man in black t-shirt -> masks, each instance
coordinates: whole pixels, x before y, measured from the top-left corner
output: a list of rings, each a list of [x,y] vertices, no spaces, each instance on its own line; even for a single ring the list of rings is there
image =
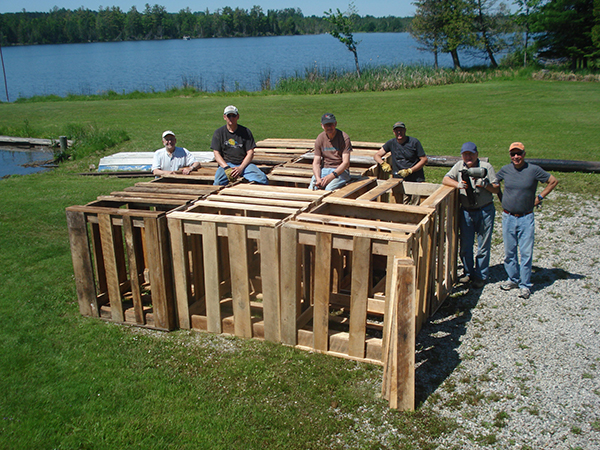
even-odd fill
[[[392,172],[393,176],[398,178],[402,178],[406,181],[421,182],[425,181],[423,169],[428,160],[423,148],[419,140],[411,136],[406,136],[406,125],[402,122],[396,122],[393,126],[393,130],[395,137],[387,141],[374,156],[375,161],[380,164],[384,172]],[[383,161],[383,157],[391,152],[391,167]]]
[[[215,175],[214,185],[227,185],[230,181],[234,181],[241,177],[245,178],[248,181],[253,181],[260,184],[268,184],[268,180],[266,176],[252,161],[256,144],[253,136],[250,130],[242,125],[238,125],[239,113],[237,107],[230,105],[225,108],[223,116],[226,124],[215,131],[212,139],[211,148],[214,153],[215,159],[219,166]]]

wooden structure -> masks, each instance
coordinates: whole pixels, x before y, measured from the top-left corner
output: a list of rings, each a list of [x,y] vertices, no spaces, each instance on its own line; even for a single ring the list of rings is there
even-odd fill
[[[169,330],[177,327],[272,341],[384,367],[383,394],[393,408],[410,409],[414,408],[414,341],[423,323],[442,304],[456,277],[457,233],[457,191],[441,185],[378,179],[378,166],[369,160],[378,147],[365,145],[365,165],[356,169],[351,183],[333,192],[306,190],[311,175],[292,177],[279,171],[282,167],[296,169],[311,159],[303,153],[313,142],[268,140],[259,142],[264,154],[280,155],[269,171],[270,185],[264,186],[239,182],[223,188],[211,185],[215,170],[190,176],[164,177],[103,196],[90,204],[66,208],[81,313],[114,321]],[[420,198],[418,205],[404,205],[406,195]]]
[[[166,212],[180,208],[190,201],[217,191],[219,187],[199,183],[196,179],[190,184],[174,183],[139,183],[125,190],[98,197],[96,201],[80,206],[69,206],[66,211],[80,311],[84,315],[98,317],[120,323],[126,323],[172,331],[176,326],[176,316],[174,304],[172,266]]]

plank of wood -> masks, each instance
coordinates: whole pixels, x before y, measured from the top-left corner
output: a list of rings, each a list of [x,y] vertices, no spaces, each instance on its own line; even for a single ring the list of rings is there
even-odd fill
[[[205,199],[209,201],[215,201],[237,203],[251,203],[257,205],[274,206],[278,206],[297,209],[305,208],[312,203],[308,201],[284,200],[268,198],[248,197],[214,194]]]
[[[280,230],[280,243],[281,249],[280,253],[281,257],[280,263],[281,283],[281,343],[288,345],[297,345],[297,334],[296,319],[299,308],[300,300],[300,253],[299,249],[297,231],[284,225]]]
[[[351,227],[362,228],[370,230],[384,232],[413,233],[418,229],[418,225],[414,224],[405,224],[401,223],[385,222],[347,217],[332,216],[324,214],[308,213],[304,213],[296,215],[295,220],[305,222],[326,224],[329,225],[336,225],[344,227]]]
[[[331,279],[331,266],[332,236],[328,233],[317,233],[315,251],[315,266],[313,324],[314,340],[313,344],[315,349],[326,351],[328,350],[329,313],[329,302]]]
[[[141,253],[141,248],[139,248],[139,242],[136,238],[136,232],[131,217],[123,217],[123,232],[125,236],[125,243],[129,266],[129,278],[131,282],[131,289],[134,314],[136,324],[143,325],[146,323],[143,307],[139,279],[139,274],[144,271],[141,266],[143,265],[143,257]]]
[[[119,277],[118,262],[116,258],[115,243],[115,233],[112,223],[111,218],[109,214],[99,214],[98,217],[101,242],[106,274],[107,288],[109,297],[111,314],[111,320],[117,322],[124,322],[124,313],[121,296]]]
[[[168,225],[170,233],[173,271],[175,275],[174,280],[179,327],[185,329],[191,329],[191,315],[189,305],[189,300],[191,297],[189,272],[190,274],[189,262],[185,244],[186,240],[186,236],[183,230],[182,222],[179,220],[168,218]]]
[[[171,217],[191,222],[200,222],[231,223],[243,224],[253,226],[276,226],[282,221],[279,219],[266,218],[246,217],[226,215],[208,214],[201,213],[183,212],[176,211],[174,212],[168,213],[168,217]]]
[[[82,315],[95,317],[99,317],[99,310],[90,250],[88,239],[87,225],[84,213],[72,210],[67,207],[66,212],[68,231],[75,278],[79,309]]]
[[[279,230],[267,227],[261,227],[260,234],[260,275],[262,282],[263,303],[264,335],[265,339],[272,342],[281,342],[280,317],[280,262],[279,239]]]
[[[203,256],[205,272],[205,290],[207,321],[207,331],[215,333],[222,333],[222,326],[220,306],[220,268],[217,227],[215,222],[207,222],[203,224],[202,242],[203,246]]]
[[[370,239],[355,237],[354,241],[352,257],[352,270],[351,295],[349,336],[348,351],[349,356],[364,358],[365,354],[366,321],[367,317],[368,291],[370,267],[371,255],[371,244]]]
[[[249,257],[248,252],[248,244],[244,225],[238,224],[228,224],[229,246],[229,256],[231,276],[235,336],[247,338],[252,338],[252,326],[250,305],[249,272],[248,261]]]
[[[415,348],[416,334],[414,305],[415,301],[415,267],[410,260],[397,259],[392,274],[392,287],[386,320],[389,324],[387,342],[384,338],[384,380],[382,384],[384,397],[389,400],[390,408],[406,411],[414,410],[415,404]]]

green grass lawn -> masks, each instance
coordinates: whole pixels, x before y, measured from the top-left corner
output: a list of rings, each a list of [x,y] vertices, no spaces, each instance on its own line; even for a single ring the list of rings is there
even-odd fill
[[[434,448],[433,439],[456,425],[437,416],[425,402],[414,414],[391,411],[380,397],[381,368],[255,341],[183,331],[163,333],[115,325],[79,315],[64,211],[67,206],[87,203],[100,195],[132,185],[136,180],[77,176],[104,153],[67,163],[54,172],[0,179],[0,426],[0,449],[218,448]],[[508,145],[516,139],[524,142],[531,158],[599,160],[600,84],[588,83],[509,81],[426,88],[408,91],[310,96],[237,96],[43,103],[0,104],[0,130],[29,126],[42,137],[58,137],[72,123],[126,131],[131,140],[109,151],[152,151],[159,147],[162,130],[171,129],[178,134],[178,143],[193,151],[208,150],[213,130],[223,124],[222,109],[231,102],[240,108],[240,122],[252,129],[257,138],[314,138],[320,132],[319,117],[326,111],[336,114],[339,126],[355,140],[383,142],[392,136],[391,125],[399,119],[407,123],[408,133],[419,138],[430,155],[458,154],[462,142],[472,139],[497,168],[508,162]],[[597,195],[598,175],[555,173],[563,190]],[[429,181],[440,181],[446,169],[426,168]]]

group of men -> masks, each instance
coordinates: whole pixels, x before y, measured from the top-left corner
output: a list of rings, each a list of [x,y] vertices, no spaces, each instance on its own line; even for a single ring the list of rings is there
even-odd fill
[[[491,244],[495,215],[493,195],[499,195],[502,205],[502,228],[505,252],[504,266],[509,278],[500,286],[505,290],[519,289],[519,297],[529,298],[532,286],[531,281],[535,224],[533,211],[558,184],[556,178],[538,166],[525,161],[525,146],[520,142],[513,142],[509,148],[511,162],[496,173],[492,165],[479,159],[478,147],[472,142],[465,142],[461,149],[461,158],[443,178],[443,184],[460,190],[460,258],[465,272],[458,281],[480,288],[488,281]],[[226,123],[214,132],[211,145],[218,166],[213,185],[226,185],[240,178],[260,184],[269,184],[266,175],[252,162],[256,143],[251,131],[238,123],[240,111],[230,104],[224,109],[223,117]],[[337,127],[337,120],[333,114],[325,113],[321,118],[322,131],[315,140],[310,189],[335,190],[350,182],[350,156],[352,145],[349,136]],[[429,161],[419,140],[406,134],[406,124],[397,121],[393,126],[394,137],[386,142],[374,156],[382,171],[407,181],[421,182],[425,181],[423,168]],[[158,176],[179,173],[188,174],[201,166],[187,149],[177,146],[173,131],[165,131],[162,136],[164,148],[155,151],[152,172]],[[538,182],[547,183],[541,193],[536,195]],[[419,204],[419,197],[408,198],[411,203]],[[477,252],[474,256],[474,239],[477,238]],[[504,194],[499,186],[504,181]],[[389,153],[391,166],[385,159]]]

